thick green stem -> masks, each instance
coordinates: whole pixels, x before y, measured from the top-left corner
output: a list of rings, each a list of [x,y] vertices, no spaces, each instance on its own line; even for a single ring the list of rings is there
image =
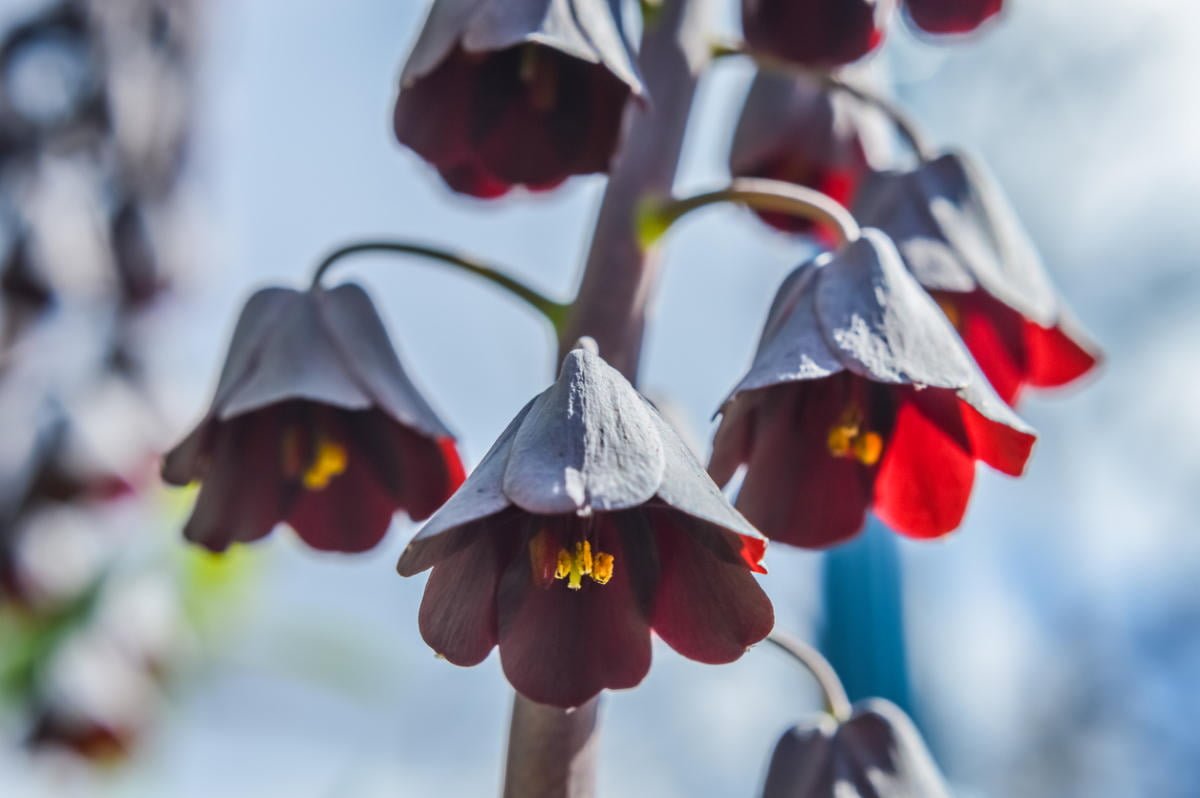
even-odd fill
[[[526,303],[547,319],[557,331],[561,329],[567,310],[567,306],[552,300],[529,286],[493,267],[466,256],[435,247],[403,241],[387,240],[367,240],[344,245],[327,255],[314,271],[312,286],[316,289],[331,267],[346,257],[362,253],[388,253],[414,255],[455,268],[483,279],[497,286]]]

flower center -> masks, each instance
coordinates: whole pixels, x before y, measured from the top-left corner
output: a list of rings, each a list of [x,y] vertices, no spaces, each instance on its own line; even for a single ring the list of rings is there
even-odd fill
[[[535,45],[528,45],[522,49],[519,70],[519,77],[526,87],[530,103],[534,109],[544,112],[553,109],[556,104],[558,89],[558,75],[553,61]]]
[[[287,429],[283,437],[281,457],[284,475],[291,478],[298,478],[306,489],[312,491],[321,491],[328,487],[333,479],[345,472],[348,466],[348,452],[343,444],[322,433],[316,434],[310,457],[306,463],[301,444],[301,433],[297,428]]]
[[[544,529],[530,539],[529,548],[535,582],[547,588],[553,580],[566,580],[568,589],[581,590],[585,575],[598,585],[606,585],[613,576],[615,559],[612,554],[601,551],[593,551],[591,542],[585,539],[558,549],[557,554],[550,557],[552,551],[551,534]]]
[[[834,457],[854,459],[866,466],[873,466],[878,462],[882,454],[883,446],[882,436],[877,432],[863,429],[863,418],[861,410],[854,404],[845,409],[837,422],[830,429],[827,436],[827,448]]]
[[[962,319],[962,315],[956,303],[952,300],[939,295],[936,299],[937,304],[955,329],[961,329]]]

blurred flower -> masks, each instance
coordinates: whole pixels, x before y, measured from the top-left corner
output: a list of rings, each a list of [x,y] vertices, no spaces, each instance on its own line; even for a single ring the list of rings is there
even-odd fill
[[[826,194],[847,207],[851,205],[858,187],[873,165],[879,165],[889,147],[890,133],[881,117],[848,93],[823,86],[817,78],[803,75],[789,76],[760,70],[754,81],[742,109],[729,157],[730,172],[735,177],[757,177],[774,179],[806,186]],[[814,230],[812,221],[790,214],[759,212],[763,221],[786,232],[807,233]]]
[[[810,722],[796,726],[783,735],[773,753],[762,794],[763,798],[948,798],[949,791],[923,740],[911,720],[896,705],[881,699],[872,699],[856,705],[851,716],[840,722],[830,715],[822,714]]]
[[[804,65],[825,68],[843,65],[857,60],[876,48],[882,42],[886,25],[894,5],[893,0],[742,0],[742,21],[745,40],[752,50]]]
[[[769,313],[753,366],[724,404],[709,471],[718,482],[726,482],[743,462],[748,467],[736,506],[770,538],[805,547],[824,547],[849,539],[861,529],[869,505],[894,530],[916,538],[936,538],[958,527],[969,501],[977,459],[1012,476],[1021,474],[1034,442],[1034,433],[992,392],[943,315],[906,270],[893,244],[879,231],[869,229],[839,252],[825,254],[795,270],[784,282]]]
[[[476,665],[498,644],[503,671],[516,690],[534,701],[564,707],[578,706],[606,688],[635,687],[649,671],[651,628],[680,654],[705,663],[730,663],[773,627],[772,605],[750,572],[760,572],[765,541],[729,504],[673,430],[627,380],[594,353],[586,340],[565,359],[557,382],[533,400],[517,415],[464,485],[412,541],[397,566],[408,577],[433,566],[419,614],[422,636],[437,653],[456,665]]]
[[[1097,365],[1099,350],[1065,307],[1030,240],[994,179],[977,163],[953,151],[926,162],[913,171],[876,173],[864,184],[854,211],[862,223],[884,229],[896,242],[906,264],[920,283],[936,298],[999,395],[1009,403],[1015,402],[1024,386],[1050,389],[1074,381]]]
[[[550,189],[572,175],[606,171],[616,149],[625,105],[631,95],[642,96],[644,91],[623,25],[619,0],[481,0],[466,7],[460,2],[437,0],[404,69],[394,117],[397,139],[434,165],[453,190],[485,198],[500,197],[516,184],[539,190]]]
[[[349,283],[330,290],[262,289],[251,297],[242,311],[210,410],[196,429],[165,458],[163,479],[179,486],[198,479],[203,484],[184,536],[215,551],[266,536],[279,521],[287,521],[307,544],[322,550],[358,552],[375,546],[383,536],[397,507],[416,519],[425,518],[444,502],[463,479],[462,467],[450,433],[407,377],[372,302],[360,287]]]
[[[962,34],[971,32],[1002,10],[1003,0],[904,0],[907,17],[920,29],[931,34]]]

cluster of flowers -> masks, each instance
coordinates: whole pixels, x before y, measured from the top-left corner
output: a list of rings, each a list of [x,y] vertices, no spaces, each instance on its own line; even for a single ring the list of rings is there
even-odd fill
[[[243,309],[210,411],[164,464],[168,482],[204,484],[185,535],[214,550],[265,536],[281,520],[319,550],[354,552],[376,545],[397,508],[426,523],[400,556],[401,575],[432,569],[418,619],[424,640],[451,663],[473,666],[498,646],[503,670],[520,694],[547,705],[575,707],[605,689],[636,686],[649,670],[651,629],[684,656],[708,663],[730,662],[771,631],[773,608],[756,581],[767,538],[818,549],[854,537],[871,509],[902,535],[936,539],[961,524],[979,461],[1011,476],[1023,473],[1035,434],[1011,409],[1023,388],[1061,386],[1090,370],[1098,357],[1056,293],[1014,214],[983,169],[959,153],[943,153],[905,171],[877,171],[867,157],[870,129],[854,99],[819,79],[762,77],[747,99],[731,159],[736,174],[763,174],[814,186],[849,204],[865,229],[795,270],[779,288],[749,372],[727,398],[707,473],[653,406],[583,338],[565,357],[557,381],[524,407],[466,481],[449,430],[410,381],[367,294],[356,285],[259,291]],[[650,103],[617,0],[436,2],[403,73],[395,114],[396,137],[429,161],[456,192],[492,199],[518,186],[544,191],[577,174],[605,171],[619,146],[623,112],[630,103]],[[877,46],[893,5],[885,0],[744,0],[746,42],[779,60],[823,67],[851,62]],[[952,3],[906,0],[910,21],[930,33],[966,32],[1000,10],[1000,0]],[[865,735],[885,741],[913,736],[873,704],[836,729],[811,732],[835,753]],[[734,507],[719,488],[744,466],[745,477]]]
[[[106,609],[113,606],[166,607],[160,617],[174,617],[172,586],[161,574],[145,574],[130,582],[114,577],[129,539],[120,531],[139,522],[133,497],[153,485],[154,453],[164,432],[153,405],[149,371],[144,367],[142,322],[175,275],[176,252],[162,241],[186,216],[174,206],[184,154],[194,42],[190,0],[48,0],[9,15],[0,37],[0,359],[0,415],[5,433],[0,460],[0,606],[6,653],[4,679],[28,717],[28,741],[36,747],[64,747],[93,758],[125,753],[161,698],[171,623],[126,624]]]

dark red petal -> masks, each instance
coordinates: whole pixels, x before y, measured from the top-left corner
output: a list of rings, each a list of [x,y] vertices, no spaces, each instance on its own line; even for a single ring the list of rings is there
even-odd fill
[[[437,653],[455,665],[473,666],[485,659],[497,641],[497,592],[501,577],[513,553],[516,530],[509,534],[492,533],[477,534],[469,545],[434,566],[426,586],[418,617],[420,632],[426,643]]]
[[[193,512],[184,530],[185,538],[215,551],[222,551],[234,542],[249,542],[267,535],[284,515],[286,498],[281,472],[281,429],[278,406],[272,406],[217,425],[212,446],[212,457]]]
[[[742,15],[744,35],[752,50],[765,52],[808,66],[829,67],[842,65],[857,60],[880,45],[883,38],[883,26],[892,4],[886,0],[742,0]]]
[[[1049,388],[1063,386],[1083,376],[1098,364],[1098,356],[1073,339],[1059,326],[1048,329],[1028,321],[1024,329],[1026,346],[1028,350],[1029,367],[1028,380],[1031,385],[1042,388]]]
[[[973,31],[984,22],[1001,11],[1004,0],[906,0],[907,13],[915,24],[924,31],[936,34],[961,34]]]
[[[758,412],[753,447],[744,481],[737,499],[737,508],[768,538],[804,548],[822,548],[850,539],[862,529],[870,499],[870,472],[853,459],[832,457],[827,446],[828,433],[849,400],[845,387],[851,378],[835,377],[766,389]]]
[[[600,536],[598,548],[615,555],[615,566],[611,582],[602,586],[585,579],[581,590],[571,591],[562,580],[543,588],[533,584],[529,557],[515,556],[500,585],[499,640],[502,668],[515,690],[535,702],[567,708],[580,705],[604,689],[630,688],[640,683],[649,670],[651,655],[649,623],[639,605],[620,535],[610,532]]]
[[[956,440],[920,409],[915,401],[910,400],[900,403],[892,433],[887,440],[876,478],[874,495],[875,509],[880,518],[895,531],[916,538],[936,538],[947,534],[959,525],[965,513],[973,484],[975,467],[973,458],[960,441]]]
[[[737,660],[748,647],[764,638],[775,624],[772,604],[748,568],[721,560],[708,547],[693,539],[681,524],[675,521],[669,511],[655,511],[650,518],[658,543],[660,570],[651,625],[659,636],[681,655],[703,663],[722,664]]]

